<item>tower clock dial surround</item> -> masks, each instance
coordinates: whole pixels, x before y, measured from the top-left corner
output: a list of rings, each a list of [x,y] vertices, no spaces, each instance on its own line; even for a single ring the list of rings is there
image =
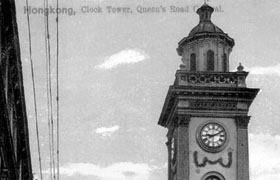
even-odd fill
[[[225,148],[228,142],[228,138],[229,139],[227,131],[224,125],[223,126],[220,122],[212,121],[208,121],[210,122],[203,123],[197,130],[197,141],[200,147],[204,150],[208,152],[214,153],[219,152]]]

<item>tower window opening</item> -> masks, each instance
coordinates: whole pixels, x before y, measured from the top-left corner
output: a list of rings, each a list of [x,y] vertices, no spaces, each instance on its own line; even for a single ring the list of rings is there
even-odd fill
[[[214,71],[214,52],[212,50],[208,50],[207,55],[207,71]]]
[[[223,65],[223,71],[226,72],[227,70],[228,64],[227,60],[227,56],[224,52],[223,59],[223,63],[222,61]]]
[[[214,175],[208,177],[204,180],[222,180],[220,178]]]
[[[190,57],[190,71],[196,71],[196,54],[194,53],[192,53]]]

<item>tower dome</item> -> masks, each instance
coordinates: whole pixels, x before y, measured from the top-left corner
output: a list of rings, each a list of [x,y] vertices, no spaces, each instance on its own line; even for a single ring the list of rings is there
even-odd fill
[[[180,67],[184,67],[188,71],[219,71],[225,72],[229,70],[228,63],[229,55],[234,45],[234,40],[225,33],[224,33],[222,29],[215,25],[211,20],[211,16],[214,11],[212,7],[205,3],[196,11],[199,16],[199,22],[190,32],[187,37],[184,37],[178,44],[177,52],[179,56],[182,56],[183,65]]]
[[[209,33],[224,33],[219,27],[213,24],[211,20],[211,16],[214,10],[212,7],[206,4],[202,5],[197,11],[197,15],[198,13],[200,18],[199,24],[192,29],[189,34],[189,36],[193,36],[197,34],[206,32]]]

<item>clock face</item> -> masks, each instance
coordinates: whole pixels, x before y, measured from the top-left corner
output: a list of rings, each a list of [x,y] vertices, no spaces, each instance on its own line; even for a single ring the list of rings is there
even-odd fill
[[[211,122],[204,125],[199,129],[198,134],[198,141],[201,146],[204,150],[212,152],[216,152],[220,151],[224,147],[227,140],[227,134],[225,128],[220,124],[215,122]]]

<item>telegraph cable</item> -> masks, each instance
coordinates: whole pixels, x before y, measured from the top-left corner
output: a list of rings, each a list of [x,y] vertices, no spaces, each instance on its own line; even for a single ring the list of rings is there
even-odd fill
[[[44,15],[45,35],[44,39],[45,41],[46,62],[46,79],[47,97],[47,103],[48,121],[48,129],[49,147],[49,158],[50,174],[51,180],[53,179],[53,159],[52,146],[53,146],[51,136],[52,133],[51,128],[51,122],[50,107],[50,103],[49,86],[49,64],[48,47],[48,43],[47,36],[48,38],[47,29],[47,11]],[[44,9],[46,9],[46,0],[44,0]]]
[[[57,142],[57,180],[59,180],[59,152],[60,154],[59,149],[59,15],[58,11],[59,5],[59,1],[57,0],[56,3],[57,1],[56,7],[57,5],[56,27],[56,45],[57,45],[56,52],[56,70],[56,78],[57,88],[56,86],[57,94],[56,100],[57,110]]]
[[[28,0],[26,0],[27,14],[28,33],[29,45],[29,50],[30,60],[31,68],[32,82],[33,92],[34,106],[36,126],[36,130],[37,144],[38,151],[39,161],[40,174],[41,180],[43,180],[42,171],[41,159],[40,144],[39,134],[38,119],[37,105],[36,96],[36,91],[34,73],[34,69],[32,57],[32,50],[31,35],[30,26],[29,9],[28,10],[29,5]]]

